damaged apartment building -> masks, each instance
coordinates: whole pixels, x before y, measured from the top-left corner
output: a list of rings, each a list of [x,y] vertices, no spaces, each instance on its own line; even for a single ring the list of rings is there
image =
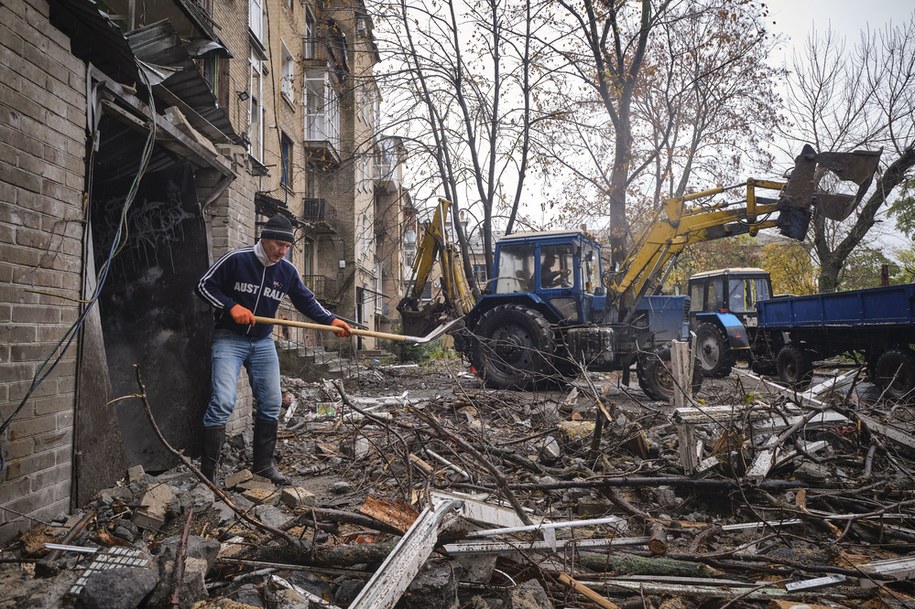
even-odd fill
[[[139,392],[141,378],[156,421],[170,444],[195,455],[198,426],[209,394],[210,312],[192,290],[209,264],[229,249],[254,243],[261,224],[276,212],[288,216],[297,232],[290,256],[306,283],[329,309],[370,329],[389,330],[405,279],[404,231],[413,210],[401,180],[402,149],[396,137],[382,137],[378,128],[380,93],[372,71],[379,60],[371,18],[361,0],[161,0],[4,0],[0,7],[0,318],[3,337],[0,343],[0,540],[84,503],[135,464],[155,472],[175,465],[153,432],[140,400],[123,398]],[[346,351],[376,348],[370,341],[336,344],[336,337],[295,332],[294,341]],[[250,415],[250,393],[243,379],[231,428],[240,432]],[[291,308],[282,314],[298,319]]]

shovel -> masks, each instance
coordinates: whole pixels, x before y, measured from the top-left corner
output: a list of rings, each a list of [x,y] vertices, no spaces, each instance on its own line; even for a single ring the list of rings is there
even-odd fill
[[[426,336],[420,337],[352,328],[352,334],[380,338],[400,342],[419,344],[427,343],[443,335],[457,325],[463,318],[457,318],[439,326]],[[313,323],[256,316],[254,318],[257,323],[281,325],[336,333],[341,329],[334,326]]]

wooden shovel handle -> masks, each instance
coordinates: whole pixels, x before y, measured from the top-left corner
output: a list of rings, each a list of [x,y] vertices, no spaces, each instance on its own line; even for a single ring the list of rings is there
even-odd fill
[[[255,316],[254,318],[257,323],[268,324],[272,324],[309,329],[334,333],[339,332],[340,328],[333,326],[314,323]],[[406,342],[410,339],[403,335],[352,328],[352,334],[357,335],[375,337],[400,342]]]

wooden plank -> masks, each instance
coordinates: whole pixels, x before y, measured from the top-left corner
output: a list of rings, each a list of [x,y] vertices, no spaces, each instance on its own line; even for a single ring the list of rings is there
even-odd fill
[[[621,609],[617,605],[587,586],[581,583],[564,573],[560,573],[558,577],[561,582],[571,587],[577,592],[581,594],[604,609]]]
[[[403,503],[367,496],[362,505],[358,508],[358,512],[385,524],[403,533],[410,529],[418,516],[417,512],[409,506]]]

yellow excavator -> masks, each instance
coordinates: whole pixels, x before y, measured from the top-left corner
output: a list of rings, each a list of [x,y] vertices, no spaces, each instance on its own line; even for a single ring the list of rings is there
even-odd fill
[[[674,388],[666,367],[671,339],[688,339],[687,297],[659,295],[663,282],[679,253],[691,244],[776,228],[787,237],[804,240],[814,210],[831,219],[842,220],[852,212],[872,181],[881,152],[820,153],[805,145],[787,182],[751,179],[735,186],[719,187],[667,200],[637,240],[619,269],[603,274],[600,243],[592,236],[578,230],[511,234],[496,242],[494,271],[481,298],[474,304],[461,272],[459,255],[448,242],[447,201],[440,202],[432,223],[428,226],[415,263],[417,282],[399,307],[406,325],[409,318],[433,321],[437,315],[464,316],[464,327],[456,343],[488,386],[496,388],[528,388],[587,370],[600,371],[627,370],[635,363],[640,387],[653,399],[668,399]],[[418,308],[419,297],[437,256],[441,259],[445,303]],[[826,171],[857,185],[855,194],[830,194],[814,188]],[[701,200],[732,192],[741,194],[737,201],[699,204]],[[761,195],[766,191],[776,192],[774,198]]]
[[[432,220],[425,225],[412,266],[412,284],[407,294],[397,306],[402,318],[404,333],[423,336],[445,321],[460,318],[471,312],[476,303],[464,272],[462,254],[452,241],[448,219],[451,203],[445,199],[439,199]],[[422,304],[422,296],[432,277],[437,261],[439,266],[442,300],[435,300]]]

